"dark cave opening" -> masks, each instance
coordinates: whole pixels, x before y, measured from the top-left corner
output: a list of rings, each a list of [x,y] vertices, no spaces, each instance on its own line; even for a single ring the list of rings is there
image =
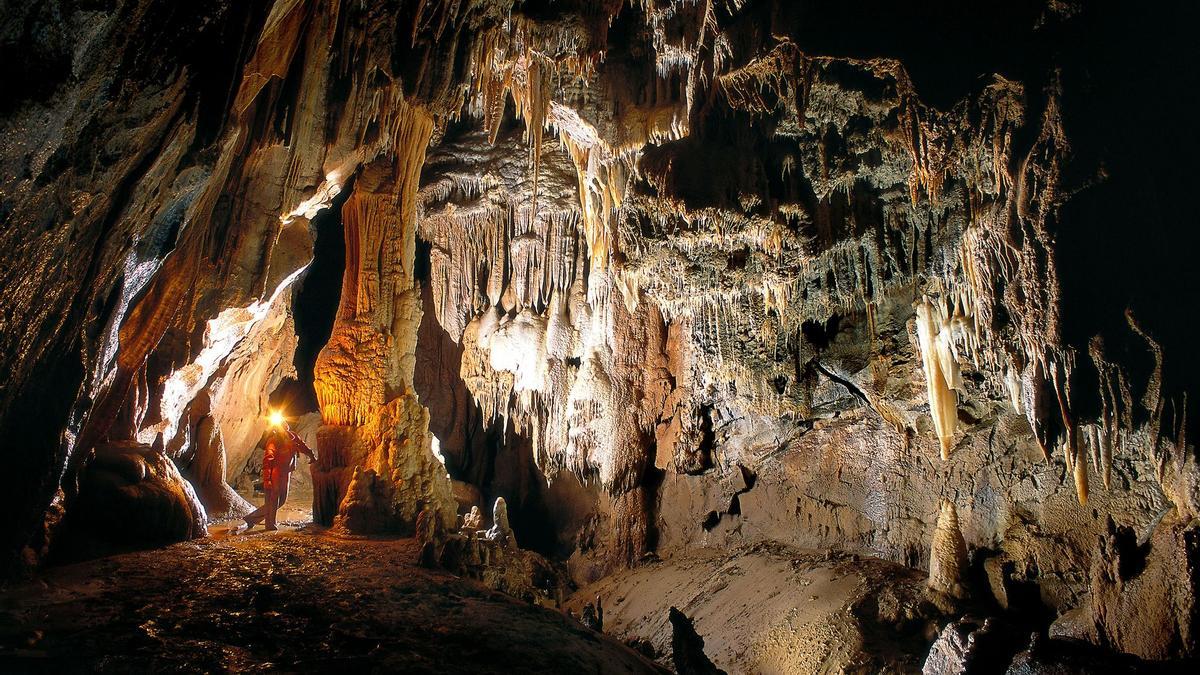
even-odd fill
[[[713,454],[717,446],[716,435],[714,430],[713,409],[712,405],[701,405],[698,410],[700,439],[695,452],[693,461],[687,466],[686,472],[693,475],[699,475],[713,467]]]
[[[549,556],[569,554],[571,546],[562,546],[557,536],[560,527],[555,521],[552,510],[548,507],[545,482],[533,461],[534,448],[531,439],[515,433],[510,429],[507,435],[489,434],[488,466],[484,483],[481,487],[484,502],[489,506],[485,510],[490,517],[490,506],[499,497],[503,497],[508,507],[509,519],[519,546]]]
[[[827,349],[835,338],[841,327],[842,318],[837,314],[832,314],[825,322],[809,321],[803,322],[801,326],[801,332],[805,340],[818,352]]]
[[[319,410],[314,387],[314,368],[317,357],[331,335],[340,300],[345,264],[345,242],[341,208],[354,189],[351,181],[333,199],[330,207],[319,211],[309,224],[314,236],[313,259],[294,291],[292,305],[293,319],[298,341],[293,361],[297,374],[296,379],[287,378],[271,395],[271,405],[283,405],[292,416]]]

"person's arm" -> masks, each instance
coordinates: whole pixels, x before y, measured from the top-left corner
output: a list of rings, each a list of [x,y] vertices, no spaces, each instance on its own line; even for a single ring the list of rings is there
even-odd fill
[[[316,461],[316,458],[313,452],[294,431],[289,431],[290,437],[298,452],[307,456],[310,461]]]

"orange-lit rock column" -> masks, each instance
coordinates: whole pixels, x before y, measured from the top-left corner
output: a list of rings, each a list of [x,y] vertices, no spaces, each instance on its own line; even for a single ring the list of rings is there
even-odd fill
[[[416,225],[415,197],[426,148],[434,126],[426,112],[404,106],[391,125],[397,151],[364,166],[342,211],[346,243],[346,265],[341,301],[331,337],[315,364],[315,388],[324,424],[318,433],[319,465],[314,469],[315,519],[325,523],[334,522],[355,531],[382,531],[413,532],[419,512],[427,508],[446,529],[453,526],[457,511],[444,465],[432,455],[427,409],[419,403],[413,388],[416,337],[421,315],[419,290],[413,278]]]

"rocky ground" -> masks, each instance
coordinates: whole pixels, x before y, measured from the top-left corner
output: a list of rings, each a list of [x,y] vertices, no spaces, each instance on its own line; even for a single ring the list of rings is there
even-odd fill
[[[923,574],[884,561],[800,550],[777,544],[761,544],[731,549],[698,549],[611,576],[579,591],[567,605],[578,614],[585,603],[599,598],[604,610],[604,631],[628,640],[645,641],[657,655],[671,655],[671,629],[665,608],[675,606],[694,621],[697,633],[705,639],[704,651],[718,668],[739,673],[872,672],[919,672],[935,630],[939,612],[925,596]]]
[[[131,553],[50,569],[37,579],[0,590],[0,672],[310,672],[343,670],[421,673],[500,672],[655,673],[656,666],[614,640],[587,629],[559,613],[520,602],[444,572],[416,567],[416,542],[406,539],[346,539],[294,520],[277,531],[227,536],[222,525],[208,538],[161,549]]]

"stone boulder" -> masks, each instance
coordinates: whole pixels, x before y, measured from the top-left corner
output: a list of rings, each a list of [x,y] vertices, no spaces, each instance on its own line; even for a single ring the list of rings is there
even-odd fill
[[[53,550],[57,555],[66,558],[86,557],[124,548],[166,544],[206,536],[206,513],[190,483],[186,481],[169,458],[149,446],[132,442],[113,442],[98,447],[79,475],[79,493],[69,505]]]

